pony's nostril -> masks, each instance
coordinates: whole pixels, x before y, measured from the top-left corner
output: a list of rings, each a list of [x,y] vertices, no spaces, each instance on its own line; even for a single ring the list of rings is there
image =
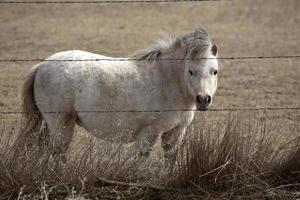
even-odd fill
[[[207,95],[206,102],[207,104],[211,103],[211,96],[209,95]]]

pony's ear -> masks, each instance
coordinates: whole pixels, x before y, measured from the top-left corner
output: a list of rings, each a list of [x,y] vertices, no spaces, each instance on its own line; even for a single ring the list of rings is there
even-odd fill
[[[213,55],[216,56],[217,56],[218,52],[218,46],[215,44],[213,44],[211,50]]]

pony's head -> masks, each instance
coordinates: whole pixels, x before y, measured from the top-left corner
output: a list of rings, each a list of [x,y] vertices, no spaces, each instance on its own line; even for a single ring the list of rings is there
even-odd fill
[[[188,100],[200,110],[205,110],[211,105],[213,97],[217,89],[218,65],[218,61],[217,57],[218,53],[218,49],[217,45],[212,43],[211,39],[207,31],[201,27],[191,32],[176,38],[170,37],[164,37],[157,41],[155,45],[147,49],[140,51],[133,55],[133,57],[142,60],[146,60],[146,62],[155,63],[160,66],[165,73],[170,73],[175,69],[182,78],[184,94]],[[166,68],[170,71],[165,71],[164,68]],[[174,78],[174,82],[179,80]]]
[[[217,57],[218,53],[218,48],[216,44],[213,44],[207,32],[204,29],[200,28],[192,32],[176,39],[178,44],[184,51],[185,65],[184,76],[184,80],[187,89],[187,93],[193,101],[195,101],[196,108],[199,110],[205,110],[211,105],[213,97],[215,93],[217,88],[218,76],[218,61]]]

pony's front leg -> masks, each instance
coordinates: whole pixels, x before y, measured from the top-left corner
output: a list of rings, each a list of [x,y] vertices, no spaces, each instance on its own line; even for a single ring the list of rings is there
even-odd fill
[[[154,144],[156,141],[161,131],[152,125],[146,127],[141,130],[135,143],[135,150],[139,152],[140,155],[143,155],[148,156],[150,153]]]
[[[161,137],[161,141],[162,147],[164,151],[164,157],[167,158],[175,158],[177,152],[182,142],[186,132],[186,127],[184,126],[177,126],[167,132],[163,133]]]

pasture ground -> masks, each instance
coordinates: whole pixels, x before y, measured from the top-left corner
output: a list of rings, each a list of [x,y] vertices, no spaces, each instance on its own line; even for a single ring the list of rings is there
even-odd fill
[[[0,114],[0,198],[42,199],[65,198],[100,198],[167,199],[248,199],[295,199],[300,198],[299,180],[300,162],[299,138],[300,110],[283,110],[265,111],[240,112],[198,112],[191,128],[186,147],[180,152],[176,163],[186,167],[170,167],[162,161],[158,145],[149,161],[127,161],[125,147],[96,140],[85,134],[84,130],[78,129],[68,154],[68,162],[56,172],[51,164],[41,169],[43,159],[36,157],[35,151],[23,151],[29,153],[20,157],[12,157],[10,149],[17,150],[15,139],[20,132],[21,116]],[[160,35],[161,31],[177,35],[200,25],[207,29],[218,45],[221,57],[295,55],[300,55],[300,2],[296,0],[246,0],[238,1],[167,3],[97,4],[0,4],[0,59],[26,59],[45,58],[58,51],[79,49],[115,57],[125,57],[137,50],[148,46]],[[219,78],[219,87],[214,99],[214,108],[273,107],[299,107],[300,91],[300,59],[256,59],[251,60],[222,60]],[[0,62],[0,111],[20,111],[20,93],[22,84],[28,70],[38,62]],[[129,182],[137,182],[141,185],[122,185]],[[110,182],[105,179],[118,181],[123,183]]]

